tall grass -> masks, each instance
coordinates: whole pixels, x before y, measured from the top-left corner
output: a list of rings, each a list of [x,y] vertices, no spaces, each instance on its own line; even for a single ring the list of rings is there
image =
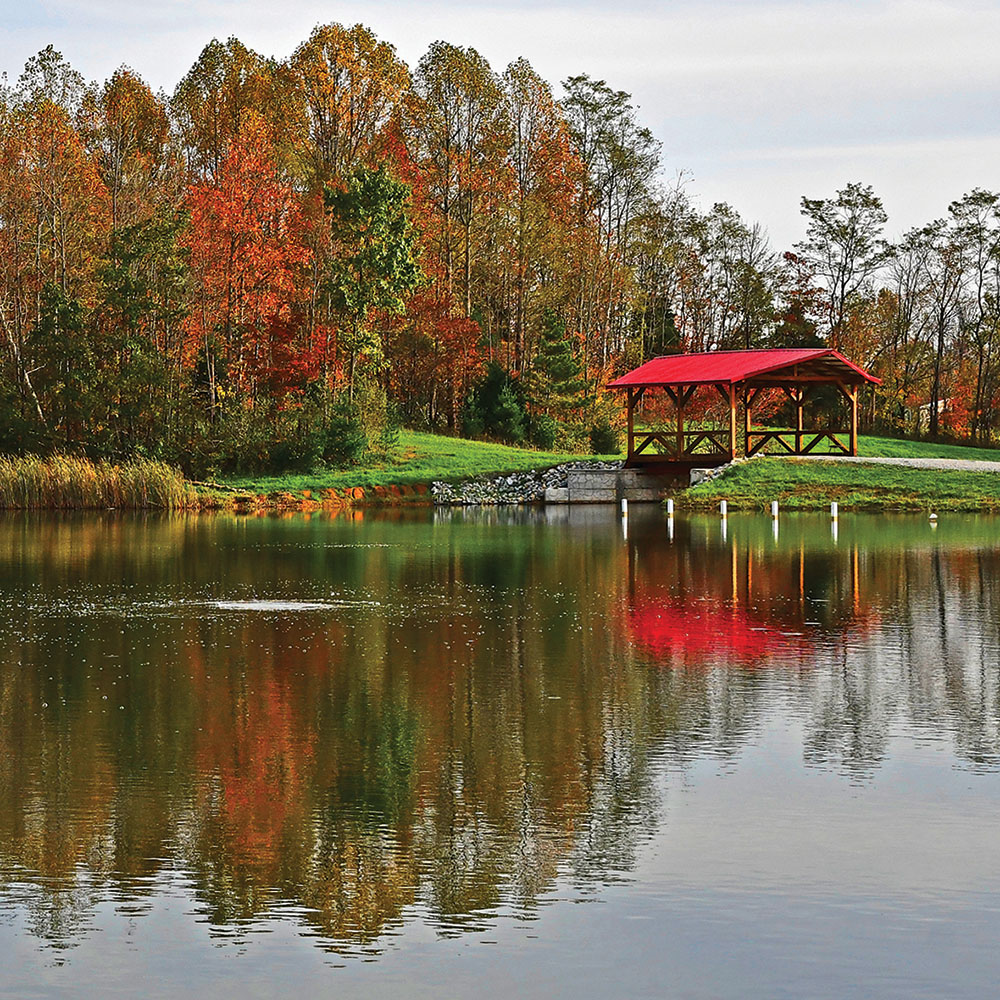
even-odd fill
[[[177,509],[193,505],[197,499],[179,471],[159,461],[140,459],[117,464],[58,454],[45,458],[32,455],[21,457],[0,456],[0,509]]]

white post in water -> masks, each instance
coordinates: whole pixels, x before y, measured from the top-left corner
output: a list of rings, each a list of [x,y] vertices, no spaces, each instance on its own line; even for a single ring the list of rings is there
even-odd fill
[[[674,514],[674,501],[671,497],[666,500],[666,510],[667,516],[672,518]]]
[[[777,519],[779,515],[779,504],[776,500],[771,502],[771,514],[772,518]]]
[[[834,501],[835,502],[831,502],[830,509],[830,515],[833,520],[837,520],[839,513],[838,503]]]
[[[723,499],[720,503],[720,513],[722,518],[727,518],[727,501]]]
[[[628,501],[626,498],[622,498],[620,504],[621,513],[622,517],[628,517]]]

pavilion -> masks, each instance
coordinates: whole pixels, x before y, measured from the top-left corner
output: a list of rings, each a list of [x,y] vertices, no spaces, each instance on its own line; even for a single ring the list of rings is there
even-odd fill
[[[651,360],[610,383],[608,388],[626,391],[628,438],[626,468],[655,466],[678,471],[694,467],[711,467],[731,462],[738,454],[737,416],[740,405],[744,411],[743,454],[749,457],[769,448],[790,455],[829,454],[857,455],[858,390],[866,384],[881,384],[879,380],[834,350],[821,348],[725,351],[669,355]],[[850,408],[849,427],[840,429],[826,427],[805,429],[803,408],[810,395],[820,386],[834,387],[843,395]],[[753,407],[763,391],[780,388],[795,407],[795,428],[752,428]],[[686,427],[686,412],[698,388],[713,387],[728,407],[728,427],[706,427],[691,421]],[[636,430],[635,413],[645,394],[660,389],[671,399],[676,415],[675,427]]]

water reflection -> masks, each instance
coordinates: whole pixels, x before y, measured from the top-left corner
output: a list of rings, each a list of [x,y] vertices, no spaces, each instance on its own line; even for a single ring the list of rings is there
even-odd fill
[[[97,905],[110,899],[134,920],[152,899],[181,886],[197,900],[196,918],[220,935],[244,933],[271,919],[291,920],[338,952],[381,947],[411,919],[426,920],[443,936],[485,926],[500,909],[531,919],[560,875],[580,894],[632,875],[636,853],[670,809],[656,775],[707,757],[733,758],[777,716],[800,721],[802,760],[864,780],[877,772],[899,734],[941,742],[962,768],[990,771],[1000,765],[1000,555],[993,521],[943,522],[936,532],[919,520],[846,518],[834,533],[827,518],[785,517],[777,535],[767,517],[675,518],[633,509],[626,525],[608,510],[394,512],[385,516],[246,518],[11,517],[0,521],[0,602],[7,625],[0,637],[0,907],[26,914],[28,931],[57,950],[83,941]]]

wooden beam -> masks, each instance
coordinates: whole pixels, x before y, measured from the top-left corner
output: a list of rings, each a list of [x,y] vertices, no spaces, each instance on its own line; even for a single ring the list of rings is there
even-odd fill
[[[677,435],[676,454],[678,458],[682,458],[685,452],[684,441],[684,409],[687,399],[683,391],[679,391],[675,398],[676,408],[676,431]]]
[[[728,389],[728,394],[730,411],[729,430],[729,445],[730,461],[734,460],[736,456],[737,444],[737,391],[734,385],[730,385]]]
[[[796,406],[796,426],[795,449],[795,454],[801,454],[802,446],[802,437],[804,425],[803,406],[804,398],[802,388],[795,390],[794,399]]]
[[[627,461],[632,459],[634,452],[634,413],[635,397],[633,389],[627,390]]]
[[[851,411],[850,442],[850,452],[851,456],[857,456],[858,420],[858,391],[856,386],[853,386],[850,391]]]
[[[745,380],[744,385],[751,387],[779,388],[783,386],[798,386],[808,384],[825,384],[829,385],[846,384],[858,384],[849,382],[835,375],[826,376],[820,375],[802,375],[796,378],[766,377],[757,377]]]

